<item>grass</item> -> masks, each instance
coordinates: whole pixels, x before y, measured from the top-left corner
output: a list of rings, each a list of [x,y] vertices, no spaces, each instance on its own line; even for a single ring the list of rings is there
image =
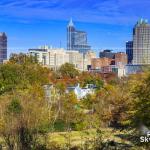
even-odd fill
[[[71,147],[72,147],[76,146],[81,147],[88,141],[92,141],[91,145],[90,146],[93,144],[93,140],[95,139],[96,135],[96,130],[92,129],[91,130],[81,131],[71,131],[70,133],[66,132],[59,132],[49,133],[48,136],[45,137],[45,141],[43,137],[40,138],[40,143],[46,142],[47,148],[52,147],[52,145],[57,146],[55,147],[61,147],[62,149],[67,146],[66,145],[70,144],[67,142],[70,141],[70,143]],[[103,128],[101,129],[102,135],[102,140],[104,143],[108,143],[109,141],[113,141],[116,143],[123,145],[126,150],[146,150],[139,147],[137,147],[133,144],[131,140],[129,140],[129,137],[133,135],[133,131],[123,130],[125,131],[115,130],[111,128]],[[3,143],[3,141],[0,137],[0,143]],[[57,149],[59,148],[55,148]],[[123,149],[122,147],[121,149]],[[127,147],[129,148],[126,148]]]
[[[68,141],[70,137],[70,142],[72,146],[77,146],[81,145],[80,146],[88,140],[91,140],[95,138],[96,136],[96,131],[94,130],[88,130],[86,131],[73,131],[69,133],[65,132],[60,132],[50,133],[48,136],[48,140],[49,144],[52,143],[56,143],[57,145],[64,146]],[[102,140],[105,141],[114,141],[118,143],[122,143],[130,145],[132,145],[133,144],[129,141],[121,138],[117,135],[121,135],[125,134],[125,131],[114,130],[110,128],[103,128],[102,130],[101,128],[102,134]]]

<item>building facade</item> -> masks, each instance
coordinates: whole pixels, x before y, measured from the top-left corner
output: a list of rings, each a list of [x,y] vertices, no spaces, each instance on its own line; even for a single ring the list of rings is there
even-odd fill
[[[133,58],[133,41],[127,41],[126,44],[126,52],[128,60],[128,64],[132,64]]]
[[[5,33],[3,32],[1,33],[0,34],[0,63],[3,63],[3,61],[7,60],[7,37]]]
[[[78,52],[80,51],[66,51],[66,55],[67,53],[69,57],[69,61],[68,62],[74,65],[76,69],[77,68],[78,70],[82,70],[80,71],[84,70],[83,66],[84,60],[83,54],[81,53]]]
[[[148,24],[147,20],[143,20],[141,19],[135,26],[133,30],[133,64],[150,64],[150,24]]]
[[[127,57],[126,53],[122,52],[118,52],[116,53],[111,51],[113,50],[105,50],[101,52],[100,51],[99,57],[101,58],[93,59],[92,62],[92,69],[94,69],[108,66],[110,65],[123,66],[127,65]]]
[[[144,70],[143,71],[144,67],[143,65],[137,65],[129,64],[125,66],[125,72],[126,76],[133,74],[135,74],[142,73]],[[146,67],[146,66],[145,65],[145,67]]]
[[[92,65],[92,59],[96,58],[96,54],[92,51],[88,51],[84,56],[84,70],[90,70]]]
[[[63,64],[67,63],[68,61],[69,63],[69,55],[67,54],[66,53],[64,49],[49,48],[47,47],[40,47],[42,48],[33,49],[29,49],[29,51],[30,55],[31,55],[36,57],[38,62],[42,65],[49,68],[56,70]]]
[[[91,49],[92,48],[88,45],[87,40],[87,33],[83,31],[80,31],[76,30],[74,25],[72,21],[72,19],[71,19],[67,27],[67,50],[72,50],[70,51],[75,50],[76,50],[80,52],[85,54],[85,53]]]
[[[118,77],[121,77],[125,75],[125,67],[127,64],[127,55],[125,53],[121,52],[116,52],[118,53],[113,53],[113,55],[104,55],[108,57],[102,57],[101,55],[101,58],[96,58],[92,59],[91,71],[93,71],[106,74],[109,73],[114,73],[118,75]]]
[[[94,52],[92,52],[88,51],[84,56],[84,54],[74,50],[75,51],[70,51],[60,48],[54,48],[46,46],[35,49],[29,49],[29,54],[36,57],[38,62],[42,65],[49,68],[56,70],[59,69],[60,66],[66,63],[70,63],[74,65],[76,69],[80,70],[81,71],[86,71],[88,70],[88,66],[91,65],[91,59],[97,56],[96,55]]]
[[[115,54],[116,53],[112,52],[112,50],[104,50],[100,52],[99,55],[100,58],[105,58],[103,57],[113,59],[115,58]]]
[[[127,55],[123,52],[119,52],[115,54],[115,65],[119,66],[123,66],[127,65]]]
[[[112,59],[104,57],[105,58],[96,58],[92,59],[92,65],[91,69],[94,70],[98,70],[102,68],[103,67],[105,67],[111,65],[111,63]]]

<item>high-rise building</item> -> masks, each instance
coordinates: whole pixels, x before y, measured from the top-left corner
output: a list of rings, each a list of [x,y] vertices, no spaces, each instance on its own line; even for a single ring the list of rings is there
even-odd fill
[[[67,27],[67,50],[72,50],[70,51],[75,50],[76,50],[82,53],[85,53],[91,49],[91,46],[88,45],[87,40],[87,33],[83,31],[80,31],[76,30],[74,25],[72,19],[71,19]]]
[[[5,33],[3,32],[1,32],[0,35],[0,63],[4,63],[2,62],[7,59],[7,37]]]
[[[126,44],[126,52],[128,60],[128,64],[132,64],[133,56],[133,41],[127,41]]]
[[[133,64],[138,64],[142,65],[146,64],[150,64],[150,25],[147,20],[143,20],[141,19],[135,26],[133,30]]]
[[[99,57],[102,58],[106,57],[107,58],[114,59],[115,58],[115,54],[116,53],[112,52],[112,50],[104,50],[99,53]]]

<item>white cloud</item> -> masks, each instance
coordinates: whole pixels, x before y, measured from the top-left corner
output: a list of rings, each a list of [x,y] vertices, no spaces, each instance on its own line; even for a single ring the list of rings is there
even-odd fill
[[[1,8],[0,15],[2,17],[4,16],[13,17],[18,20],[23,19],[32,19],[30,20],[39,19],[44,19],[48,20],[52,19],[57,20],[67,20],[71,17],[72,17],[79,21],[93,22],[100,23],[121,24],[131,24],[135,23],[135,21],[141,17],[146,18],[150,18],[149,9],[150,5],[150,1],[148,0],[132,0],[134,1],[128,0],[81,0],[28,0],[24,0],[20,1],[14,0],[1,0],[0,3],[0,10]]]

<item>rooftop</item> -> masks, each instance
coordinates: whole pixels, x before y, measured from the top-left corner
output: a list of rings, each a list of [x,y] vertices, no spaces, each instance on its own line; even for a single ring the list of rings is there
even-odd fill
[[[0,36],[6,36],[5,32],[0,32]]]
[[[72,22],[72,18],[71,17],[69,24],[68,25],[69,27],[73,27],[74,25],[73,20]]]
[[[137,24],[137,26],[146,25],[146,26],[149,25],[148,20],[146,19],[141,19],[137,22],[136,26]]]

